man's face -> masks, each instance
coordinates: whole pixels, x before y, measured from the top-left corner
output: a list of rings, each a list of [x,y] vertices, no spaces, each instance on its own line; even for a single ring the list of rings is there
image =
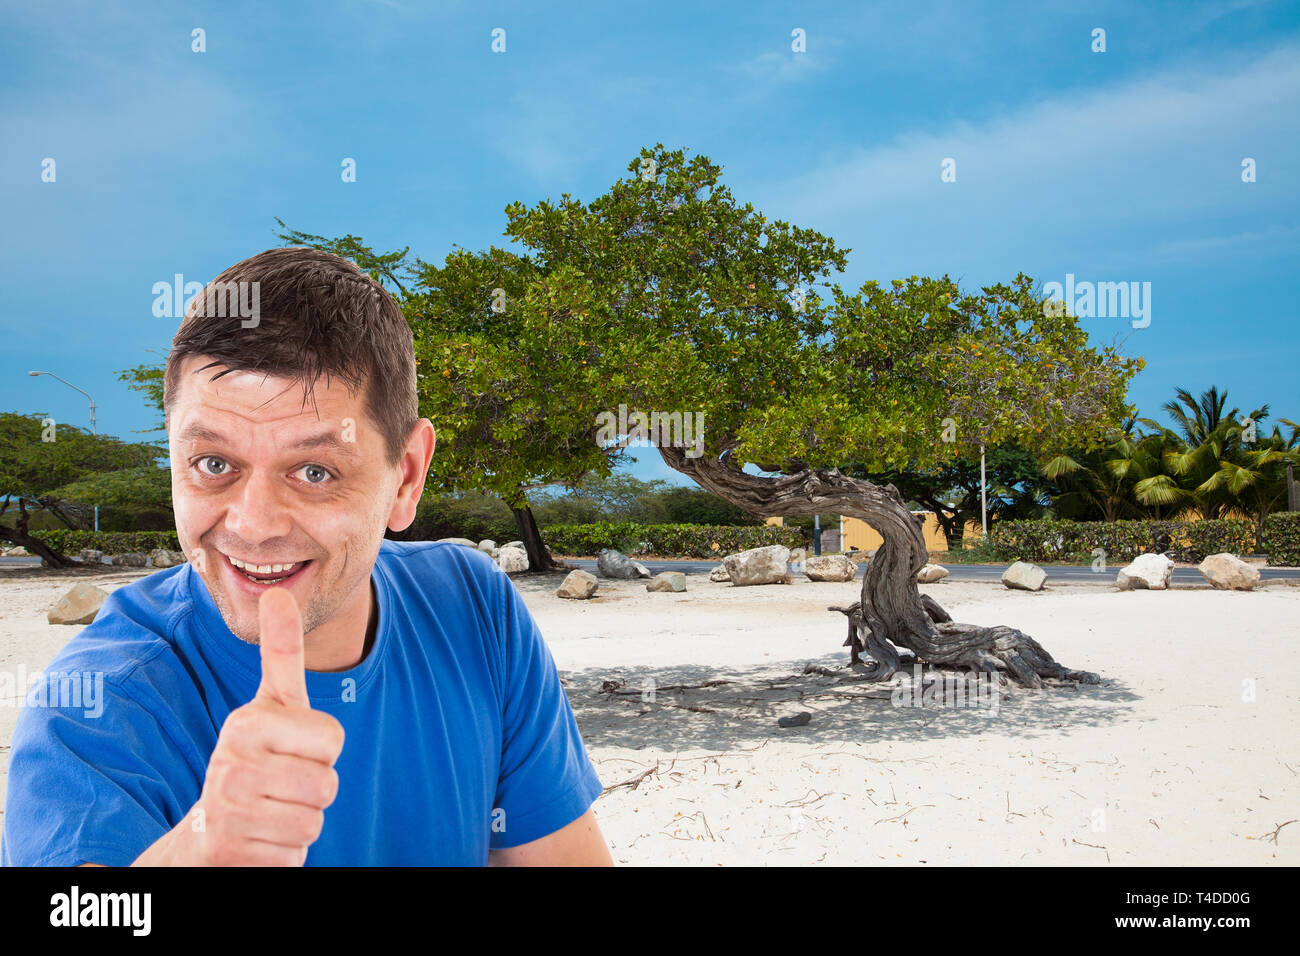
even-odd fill
[[[220,367],[196,371],[209,362],[199,355],[184,359],[168,419],[174,512],[179,540],[232,632],[245,641],[257,642],[259,596],[273,586],[290,590],[301,608],[305,633],[336,619],[365,627],[369,606],[369,578],[402,482],[402,465],[388,465],[384,441],[363,408],[364,396],[336,381],[318,380],[306,405],[302,385],[292,378],[274,378],[251,372],[233,372],[212,381]]]

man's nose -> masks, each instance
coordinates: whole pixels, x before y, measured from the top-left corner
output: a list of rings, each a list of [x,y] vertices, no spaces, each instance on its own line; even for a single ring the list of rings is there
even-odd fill
[[[228,531],[252,545],[277,537],[287,537],[291,530],[292,523],[283,485],[278,476],[264,471],[255,471],[247,474],[239,486],[227,511],[225,524]]]

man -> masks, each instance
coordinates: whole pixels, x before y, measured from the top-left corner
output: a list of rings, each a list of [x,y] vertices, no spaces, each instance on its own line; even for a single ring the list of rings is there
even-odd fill
[[[6,865],[366,865],[611,864],[590,806],[601,790],[544,641],[515,587],[487,555],[455,544],[385,541],[384,529],[403,530],[413,520],[435,447],[435,430],[418,412],[412,332],[387,292],[345,259],[307,248],[268,250],[229,269],[192,302],[167,357],[165,399],[177,533],[190,564],[150,575],[111,594],[95,621],[65,647],[45,673],[102,682],[102,702],[93,709],[26,706],[14,731],[1,856]],[[210,293],[239,289],[257,307],[251,321]]]

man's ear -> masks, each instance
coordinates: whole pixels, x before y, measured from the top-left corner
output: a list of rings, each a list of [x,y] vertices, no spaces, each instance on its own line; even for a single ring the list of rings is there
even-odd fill
[[[399,463],[401,483],[386,526],[394,532],[404,531],[412,523],[427,480],[430,464],[436,441],[436,433],[428,418],[421,418],[412,430]]]

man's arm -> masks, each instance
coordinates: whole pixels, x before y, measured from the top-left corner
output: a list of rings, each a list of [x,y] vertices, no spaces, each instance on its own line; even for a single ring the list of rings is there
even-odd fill
[[[611,855],[596,821],[593,809],[588,809],[585,814],[566,826],[534,841],[513,847],[489,851],[489,866],[613,866]]]

